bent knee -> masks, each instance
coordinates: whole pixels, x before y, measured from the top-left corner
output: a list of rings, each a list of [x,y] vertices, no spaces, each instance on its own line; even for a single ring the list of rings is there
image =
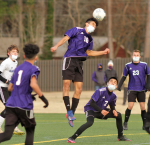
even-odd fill
[[[117,118],[120,119],[122,118],[122,114],[118,112],[118,114]]]
[[[94,122],[91,121],[86,123],[87,124],[87,128],[88,127],[92,126]]]

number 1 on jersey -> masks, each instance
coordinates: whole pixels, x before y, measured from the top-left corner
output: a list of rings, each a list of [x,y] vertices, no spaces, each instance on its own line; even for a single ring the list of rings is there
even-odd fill
[[[16,85],[20,85],[21,81],[21,77],[22,77],[23,70],[20,70],[18,73],[18,78],[16,82]]]

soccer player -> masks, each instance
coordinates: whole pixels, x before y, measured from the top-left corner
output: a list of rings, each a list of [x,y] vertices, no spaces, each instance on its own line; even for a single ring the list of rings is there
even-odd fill
[[[127,76],[129,75],[128,92],[128,107],[125,112],[125,118],[124,122],[123,127],[124,130],[128,130],[128,126],[127,125],[131,112],[132,109],[134,105],[134,102],[136,102],[136,98],[137,99],[140,105],[141,111],[141,115],[143,122],[143,126],[142,128],[144,131],[145,127],[146,116],[145,105],[145,92],[147,89],[150,90],[150,71],[148,66],[146,62],[141,62],[140,60],[141,56],[140,55],[140,51],[138,50],[134,50],[133,53],[132,58],[132,62],[130,62],[126,64],[124,69],[123,76],[120,81],[118,86],[118,90],[121,91],[121,87]],[[147,86],[145,79],[147,74]]]
[[[103,119],[111,118],[115,118],[116,119],[116,123],[118,131],[118,135],[117,140],[120,141],[130,141],[130,139],[125,138],[123,135],[122,118],[121,113],[117,112],[115,109],[117,96],[114,94],[113,89],[114,91],[117,87],[117,82],[118,84],[117,78],[113,77],[112,77],[108,80],[107,85],[107,87],[102,88],[95,91],[95,92],[92,96],[90,100],[84,107],[85,115],[86,113],[87,122],[80,127],[72,136],[68,138],[67,142],[70,143],[75,143],[75,139],[84,131],[88,128],[92,126],[94,122],[94,118]],[[110,109],[107,108],[108,104],[110,107]]]
[[[82,91],[83,79],[83,71],[82,67],[83,65],[83,61],[85,61],[88,55],[89,56],[97,56],[107,54],[109,53],[109,49],[107,48],[103,51],[92,51],[93,47],[93,39],[90,34],[90,33],[94,32],[94,31],[98,25],[98,21],[94,18],[90,18],[86,20],[84,28],[76,27],[73,28],[68,30],[65,34],[64,38],[63,38],[53,47],[51,49],[52,52],[56,51],[58,47],[62,45],[67,41],[68,41],[69,45],[68,44],[68,49],[65,54],[64,57],[62,70],[63,82],[63,98],[64,102],[67,112],[67,116],[70,126],[74,127],[73,126],[73,120],[75,120],[74,114],[79,102],[80,96]],[[69,92],[71,81],[74,83],[75,90],[74,95],[72,99],[72,107],[70,107]]]
[[[8,90],[8,86],[9,82],[10,81],[15,69],[16,68],[18,63],[16,59],[18,58],[19,49],[18,48],[16,45],[11,45],[7,50],[7,54],[8,58],[3,61],[0,66],[0,99],[4,105],[6,104],[8,97],[9,99],[10,93]],[[3,132],[1,128],[2,125],[5,119],[5,109],[1,112],[0,119],[0,133],[2,133]],[[23,131],[19,130],[19,129],[17,126],[14,131],[14,134],[21,135],[25,134],[24,133]]]
[[[33,101],[31,95],[32,90],[34,90],[39,96],[39,97],[45,104],[44,108],[48,107],[48,102],[46,98],[43,95],[37,83],[37,79],[40,72],[39,68],[33,65],[35,61],[38,57],[37,55],[39,51],[39,47],[36,45],[32,44],[28,44],[24,46],[23,50],[25,54],[25,59],[24,63],[18,66],[15,70],[12,78],[8,87],[8,91],[12,91],[11,95],[8,99],[6,105],[6,114],[5,129],[4,133],[0,133],[0,143],[10,139],[12,136],[14,128],[20,123],[25,127],[26,132],[26,136],[25,145],[33,145],[34,132],[36,123],[35,120],[33,110]]]

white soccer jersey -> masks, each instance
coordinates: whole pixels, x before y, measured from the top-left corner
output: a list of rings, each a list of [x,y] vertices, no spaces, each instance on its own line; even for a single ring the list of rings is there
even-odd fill
[[[14,71],[17,66],[18,62],[15,60],[16,61],[12,61],[9,57],[3,61],[0,66],[0,70],[2,73],[0,75],[6,79],[10,81],[13,75]],[[8,87],[8,84],[4,83],[1,81],[0,82],[0,86],[3,87]]]

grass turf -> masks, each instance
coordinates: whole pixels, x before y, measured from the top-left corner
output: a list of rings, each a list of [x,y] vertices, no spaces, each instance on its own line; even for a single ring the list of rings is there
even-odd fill
[[[148,144],[150,145],[150,137],[146,132],[142,130],[142,122],[141,117],[140,115],[136,115],[132,114],[130,118],[128,125],[129,130],[125,130],[124,133],[126,137],[131,139],[131,142],[117,141],[117,132],[116,123],[115,119],[102,120],[96,119],[92,127],[88,128],[83,134],[76,139],[76,144],[79,145],[132,145],[143,145]],[[73,128],[69,126],[67,119],[65,118],[65,114],[35,114],[35,120],[36,118],[37,125],[35,129],[34,141],[34,145],[67,145],[68,143],[66,142],[67,138],[71,136],[81,125],[85,123],[86,119],[84,114],[75,114],[75,116],[77,120],[74,121],[74,126]],[[7,141],[0,144],[9,145],[23,145],[25,140],[26,135],[19,136],[14,134],[10,141]],[[19,129],[25,131],[24,128],[19,125]],[[123,118],[124,120],[124,116],[123,114]]]

